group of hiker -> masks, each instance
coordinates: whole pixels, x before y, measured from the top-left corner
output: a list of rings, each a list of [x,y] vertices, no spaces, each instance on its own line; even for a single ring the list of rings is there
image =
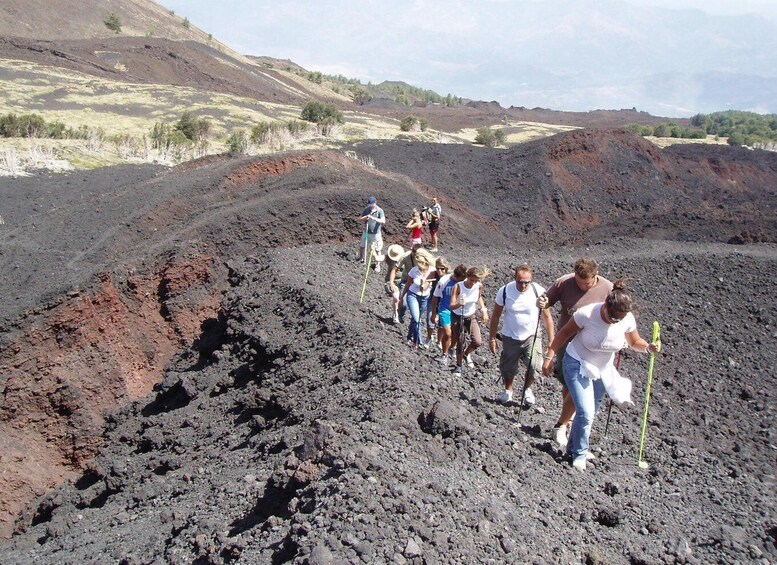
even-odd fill
[[[599,275],[597,262],[590,258],[579,258],[574,265],[574,271],[558,278],[547,289],[533,281],[532,267],[522,263],[514,269],[514,280],[497,289],[490,317],[483,295],[483,281],[490,273],[488,268],[459,265],[452,270],[448,259],[435,256],[441,208],[436,198],[433,203],[436,222],[431,249],[426,249],[420,236],[415,215],[408,224],[410,249],[394,243],[382,254],[381,228],[385,223],[385,214],[372,196],[359,219],[365,222],[365,231],[360,244],[360,260],[373,260],[378,273],[382,262],[386,265],[385,288],[390,299],[393,324],[405,323],[406,312],[410,312],[407,337],[409,347],[426,349],[439,347],[441,353],[434,359],[445,367],[453,363],[453,375],[461,375],[464,365],[475,367],[472,355],[482,344],[478,315],[484,324],[488,324],[489,350],[496,355],[499,340],[502,344],[498,365],[504,388],[495,401],[504,404],[513,402],[515,377],[524,372],[519,401],[523,405],[533,405],[536,400],[531,385],[539,375],[554,375],[561,383],[562,406],[561,413],[553,428],[552,437],[566,452],[574,468],[585,471],[587,462],[595,457],[589,450],[589,437],[594,417],[605,393],[617,404],[630,403],[631,381],[619,375],[614,360],[617,352],[627,347],[641,352],[656,353],[660,346],[639,336],[634,315],[635,305],[622,278],[612,282]],[[554,322],[550,309],[559,304],[558,327]],[[547,343],[543,354],[540,324],[544,326]]]

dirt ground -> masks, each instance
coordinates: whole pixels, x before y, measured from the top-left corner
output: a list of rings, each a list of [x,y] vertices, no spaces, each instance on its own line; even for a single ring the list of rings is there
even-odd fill
[[[500,151],[473,147],[369,142],[351,149],[374,160],[374,169],[340,152],[301,152],[263,158],[208,158],[174,168],[128,167],[0,181],[0,263],[2,282],[0,485],[5,541],[0,548],[2,563],[120,562],[125,563],[559,562],[568,563],[776,562],[777,536],[774,495],[777,287],[776,155],[728,147],[678,146],[662,150],[629,133],[586,129]],[[405,328],[392,325],[380,274],[368,277],[365,302],[358,302],[365,274],[355,258],[359,211],[373,193],[387,212],[386,243],[405,241],[403,225],[412,210],[437,195],[444,210],[440,252],[455,264],[486,265],[495,271],[486,281],[488,303],[519,261],[535,265],[535,279],[545,285],[568,271],[577,256],[594,256],[608,279],[628,275],[640,305],[639,331],[648,336],[653,319],[662,323],[664,351],[657,356],[645,451],[648,470],[636,466],[647,366],[646,355],[626,353],[622,371],[634,381],[636,408],[614,412],[606,438],[602,413],[593,427],[597,459],[584,474],[570,468],[548,435],[559,410],[559,385],[550,378],[537,385],[538,403],[518,417],[518,405],[498,406],[495,358],[482,351],[459,379],[404,343]]]

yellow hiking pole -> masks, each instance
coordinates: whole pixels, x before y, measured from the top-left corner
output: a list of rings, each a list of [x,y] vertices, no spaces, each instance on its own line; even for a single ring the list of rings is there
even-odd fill
[[[651,394],[652,379],[655,357],[655,353],[651,352],[650,355],[645,403],[643,418],[641,435],[638,458],[638,466],[643,469],[648,468],[648,463],[642,459],[647,423],[649,403]],[[660,327],[657,321],[653,321],[652,343],[660,342]]]
[[[365,275],[364,282],[360,298],[360,303],[362,303],[365,291],[371,263],[374,251],[374,246],[370,246],[370,251],[366,266],[366,270]]]

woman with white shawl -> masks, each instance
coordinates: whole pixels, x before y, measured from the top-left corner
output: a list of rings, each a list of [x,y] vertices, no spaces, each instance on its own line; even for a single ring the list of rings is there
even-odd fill
[[[659,352],[659,343],[649,343],[638,334],[634,313],[636,305],[625,287],[625,278],[616,280],[605,301],[581,307],[555,336],[544,355],[543,374],[549,375],[555,361],[555,353],[568,339],[573,338],[567,347],[563,363],[564,379],[574,401],[576,410],[567,447],[567,455],[571,458],[573,467],[579,470],[586,470],[586,461],[595,458],[589,451],[589,436],[595,415],[606,392],[616,404],[630,404],[631,381],[619,375],[614,363],[615,353],[627,346],[637,351],[649,353]]]

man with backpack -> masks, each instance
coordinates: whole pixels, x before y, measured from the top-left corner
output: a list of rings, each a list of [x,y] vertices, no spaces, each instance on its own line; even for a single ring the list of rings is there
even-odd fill
[[[526,366],[524,402],[529,405],[535,404],[535,397],[530,387],[536,377],[541,374],[543,358],[539,333],[539,322],[541,317],[550,343],[555,335],[555,326],[549,310],[539,308],[536,300],[546,292],[543,287],[533,282],[533,272],[529,264],[522,264],[515,268],[514,281],[498,289],[490,324],[489,348],[495,355],[497,346],[497,334],[500,318],[504,312],[502,335],[503,347],[499,362],[499,368],[504,385],[504,390],[497,398],[497,402],[504,403],[511,402],[513,395],[513,384],[521,362]]]

